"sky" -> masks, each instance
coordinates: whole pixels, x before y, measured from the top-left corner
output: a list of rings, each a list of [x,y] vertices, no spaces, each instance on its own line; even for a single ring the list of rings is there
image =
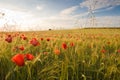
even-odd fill
[[[52,29],[63,29],[80,28],[93,26],[98,27],[120,27],[120,0],[0,0],[0,30],[24,30],[22,31],[31,30],[47,30],[51,28]]]

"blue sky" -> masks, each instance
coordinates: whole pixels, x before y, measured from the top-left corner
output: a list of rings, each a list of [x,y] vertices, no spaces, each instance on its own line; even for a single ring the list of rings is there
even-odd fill
[[[84,27],[91,26],[91,24],[89,16],[91,15],[89,12],[90,6],[92,10],[94,14],[92,14],[96,17],[94,17],[95,21],[94,21],[97,27],[103,26],[107,26],[109,27],[114,26],[119,27],[120,25],[120,0],[0,0],[0,28],[3,29],[3,28],[6,23],[10,26],[7,27],[12,29],[12,28],[14,25],[18,27],[15,29],[22,30],[47,30],[50,28],[59,29],[63,28],[64,29],[80,27]],[[2,13],[6,13],[5,14],[3,17]]]

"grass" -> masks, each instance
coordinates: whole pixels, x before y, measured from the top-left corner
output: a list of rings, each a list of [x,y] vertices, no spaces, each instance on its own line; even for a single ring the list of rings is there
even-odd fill
[[[120,78],[120,51],[119,53],[120,47],[120,29],[80,29],[78,30],[62,30],[54,31],[28,32],[20,32],[4,33],[0,33],[0,79],[3,80],[119,80]],[[34,55],[34,59],[30,61],[26,60],[25,61],[25,65],[23,66],[18,66],[14,63],[11,60],[12,57],[19,53],[23,54],[30,53]],[[31,45],[29,41],[33,38],[35,38],[39,41],[40,45],[36,46]],[[7,34],[8,34],[12,35],[13,41],[9,43],[5,41],[6,35]],[[27,37],[27,40],[23,40],[19,37],[23,34]],[[54,51],[56,49],[60,50],[60,54],[56,55]],[[21,45],[25,48],[22,52],[19,48],[15,48],[16,47],[22,46]],[[63,50],[62,45],[64,42],[67,46],[66,50],[65,48]],[[49,37],[50,41],[46,41]],[[71,44],[72,43],[75,45],[71,46]],[[12,50],[14,49],[14,47],[16,50]],[[43,38],[43,40],[40,39]]]

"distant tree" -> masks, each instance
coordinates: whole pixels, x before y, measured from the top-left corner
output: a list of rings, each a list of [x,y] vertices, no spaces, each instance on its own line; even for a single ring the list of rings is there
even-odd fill
[[[52,29],[49,29],[50,32]]]

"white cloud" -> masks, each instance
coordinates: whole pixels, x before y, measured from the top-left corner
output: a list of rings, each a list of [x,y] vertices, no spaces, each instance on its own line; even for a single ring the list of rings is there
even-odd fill
[[[81,3],[80,4],[81,7],[87,7],[89,9],[91,5],[91,9],[94,10],[105,8],[112,7],[113,8],[115,6],[120,5],[120,0],[87,0]]]
[[[63,15],[69,15],[73,13],[78,7],[79,6],[75,6],[65,9],[63,11],[62,10],[60,14]]]
[[[37,4],[36,9],[40,11],[43,10],[43,6],[38,5]]]
[[[110,26],[115,27],[113,26],[117,27],[120,27],[120,22],[119,24],[120,20],[120,16],[102,16],[104,17],[99,17],[95,18],[97,19],[97,22],[98,26],[101,25],[109,27],[109,26],[112,27]]]
[[[89,13],[90,12],[85,12],[83,13],[74,15],[73,17],[75,18],[79,18],[87,16]]]
[[[77,6],[72,6],[72,7],[65,9],[64,9],[61,11],[59,11],[61,12],[56,15],[44,18],[40,19],[37,20],[42,22],[38,24],[40,25],[38,26],[44,27],[42,29],[56,28],[62,28],[60,27],[65,28],[69,28],[73,27],[75,22],[76,18],[75,19],[73,15],[70,15],[79,7]]]
[[[20,8],[19,6],[8,4],[10,3],[0,3],[0,9],[8,9],[17,11],[21,11],[28,12],[28,10],[23,8]]]
[[[61,28],[61,27],[65,29],[66,28],[70,28],[74,27],[75,21],[76,21],[76,17],[73,15],[70,14],[74,13],[74,11],[80,6],[72,6],[72,7],[64,9],[65,10],[60,11],[60,13],[56,15],[45,18],[42,20],[42,24],[40,25],[45,26],[49,26],[45,28],[50,28],[48,27],[53,28]]]

